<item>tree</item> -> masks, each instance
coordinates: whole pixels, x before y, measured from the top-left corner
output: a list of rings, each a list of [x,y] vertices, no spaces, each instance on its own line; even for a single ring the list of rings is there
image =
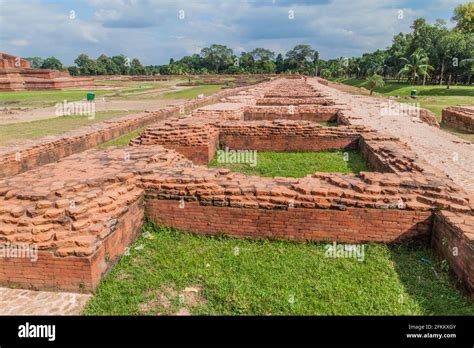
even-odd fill
[[[459,61],[465,58],[471,58],[467,55],[466,57],[467,49],[466,43],[467,44],[465,35],[456,31],[452,31],[440,39],[438,46],[438,49],[440,53],[440,57],[441,67],[439,83],[441,85],[443,81],[445,72],[447,72],[448,76],[448,81],[447,83],[448,89],[451,82],[451,78],[452,74],[458,70]]]
[[[472,59],[463,59],[460,63],[461,66],[466,67],[467,83],[470,84],[471,77],[474,75],[474,58]]]
[[[414,53],[410,57],[411,59],[409,60],[403,57],[402,59],[405,63],[404,67],[399,71],[399,75],[400,74],[408,75],[412,82],[414,83],[420,75],[424,77],[423,83],[424,85],[426,76],[428,76],[428,72],[434,68],[428,64],[429,59],[425,52],[421,48],[417,48]]]
[[[46,69],[60,70],[63,68],[63,64],[57,58],[53,57],[49,57],[44,60],[41,66],[41,68]]]
[[[313,60],[314,67],[315,69],[315,74],[313,75],[317,76],[318,75],[319,63],[319,53],[318,51],[314,51]]]
[[[322,69],[320,75],[322,78],[327,79],[331,77],[331,71],[329,69],[325,68],[326,69]]]
[[[130,72],[130,74],[135,75],[143,75],[145,72],[145,70],[139,59],[135,58],[131,61]]]
[[[368,86],[370,91],[370,95],[372,95],[375,88],[379,88],[384,86],[384,84],[385,84],[382,76],[375,74],[366,78],[367,87]]]
[[[248,53],[253,57],[255,61],[267,61],[274,60],[275,56],[275,54],[273,51],[263,48],[256,48],[250,52]]]
[[[69,74],[72,76],[78,76],[79,74],[79,69],[75,66],[69,66],[68,69]]]
[[[80,75],[95,75],[97,72],[97,65],[95,61],[89,58],[90,57],[86,54],[82,53],[74,61],[77,66],[79,70]]]
[[[130,59],[123,55],[117,55],[119,56],[115,56],[111,57],[111,59],[115,64],[118,68],[119,74],[126,75],[128,75],[130,72]]]
[[[239,66],[245,70],[245,71],[250,73],[254,73],[255,65],[255,60],[251,53],[243,52],[242,51],[241,56],[239,59]]]
[[[207,67],[214,70],[218,73],[220,69],[225,69],[234,63],[233,58],[233,50],[224,45],[213,44],[210,47],[201,49],[201,56],[204,62]]]
[[[468,2],[470,3],[462,4],[458,5],[454,10],[454,15],[451,19],[456,22],[456,30],[463,33],[474,33],[474,2]]]
[[[118,66],[116,65],[112,59],[108,57],[104,54],[103,54],[97,58],[97,62],[99,73],[100,74],[106,74],[113,75],[120,74],[120,70]]]
[[[276,72],[277,74],[281,73],[285,70],[285,66],[284,61],[282,54],[278,54],[275,61],[276,68]]]
[[[315,52],[310,45],[301,44],[294,47],[294,48],[286,53],[289,68],[298,72],[303,73],[307,70],[309,62],[313,61]]]
[[[41,68],[42,65],[44,60],[40,57],[30,57],[26,58],[30,63],[32,68]]]

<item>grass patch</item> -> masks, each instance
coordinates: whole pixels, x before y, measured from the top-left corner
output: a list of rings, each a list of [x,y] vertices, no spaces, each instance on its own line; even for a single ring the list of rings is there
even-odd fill
[[[0,125],[0,146],[6,146],[23,140],[40,138],[45,136],[58,135],[68,131],[101,122],[106,120],[131,114],[139,112],[130,110],[128,111],[112,111],[96,112],[95,118],[90,120],[85,116],[62,116],[54,118],[29,122],[17,123],[4,125]]]
[[[177,91],[165,93],[160,97],[163,99],[190,99],[195,98],[202,93],[205,97],[222,89],[224,87],[221,85],[201,85],[203,86],[198,86]]]
[[[354,258],[325,258],[326,243],[299,243],[276,241],[254,241],[221,237],[197,236],[147,224],[143,229],[150,232],[149,236],[142,235],[130,248],[130,254],[123,257],[100,284],[95,295],[84,310],[85,315],[139,315],[174,314],[183,308],[195,315],[474,315],[474,306],[456,290],[447,274],[436,260],[427,246],[393,246],[370,244],[365,246],[364,260],[361,262]],[[422,262],[422,257],[432,261],[438,277],[426,263]],[[198,291],[190,301],[186,295],[190,288]]]
[[[338,125],[338,123],[334,121],[324,121],[320,122],[317,122],[321,125],[327,127],[337,127]]]
[[[445,85],[425,85],[424,87],[421,85],[414,85],[403,82],[398,82],[395,80],[388,80],[383,87],[379,87],[375,89],[375,92],[386,95],[393,96],[410,96],[411,90],[416,89],[418,96],[459,96],[474,97],[474,86],[454,85],[447,89]],[[367,88],[366,80],[362,79],[352,79],[341,78],[334,81],[342,83],[352,86]]]
[[[148,126],[146,126],[127,134],[125,134],[115,139],[113,139],[107,142],[98,145],[99,148],[106,148],[112,146],[120,146],[118,147],[128,146],[129,143],[131,139],[136,137]]]
[[[368,171],[367,165],[363,157],[358,151],[352,150],[346,150],[342,151],[302,152],[257,152],[257,163],[255,167],[248,163],[219,163],[217,156],[209,163],[209,167],[214,167],[225,168],[248,175],[255,175],[269,177],[276,177],[274,176],[300,178],[313,173],[318,172],[358,173],[361,171]],[[345,155],[348,160],[344,161]]]
[[[56,90],[52,91],[48,90],[44,91],[28,91],[6,92],[0,92],[0,107],[41,107],[52,106],[57,103],[61,103],[65,100],[69,102],[77,101],[85,99],[88,92],[94,92],[98,98],[111,93],[111,91],[90,89],[92,90]]]

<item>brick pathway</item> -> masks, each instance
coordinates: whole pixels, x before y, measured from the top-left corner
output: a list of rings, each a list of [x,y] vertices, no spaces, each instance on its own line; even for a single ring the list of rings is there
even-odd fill
[[[0,315],[76,315],[80,314],[91,296],[90,294],[83,294],[60,292],[35,291],[19,289],[0,288]]]

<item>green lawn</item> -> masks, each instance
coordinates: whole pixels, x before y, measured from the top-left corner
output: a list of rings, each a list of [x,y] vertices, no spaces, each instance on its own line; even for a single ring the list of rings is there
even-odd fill
[[[6,92],[0,92],[0,107],[41,107],[52,106],[57,103],[61,103],[65,100],[68,102],[78,101],[86,98],[86,94],[91,91],[95,93],[98,98],[111,93],[111,91],[101,90],[93,90],[66,90],[52,91],[48,90],[42,91],[28,91]]]
[[[140,112],[136,110],[130,110],[128,111],[112,111],[96,112],[94,119],[89,120],[87,116],[62,116],[54,118],[29,122],[17,123],[4,125],[0,125],[0,146],[5,146],[28,139],[36,139],[41,137],[61,134],[67,131],[90,125],[110,119]]]
[[[325,256],[327,243],[301,243],[274,241],[254,241],[221,237],[198,236],[148,224],[143,229],[149,232],[144,234],[131,246],[129,255],[124,256],[103,280],[85,310],[85,315],[166,315],[186,311],[194,315],[474,315],[474,305],[457,291],[441,263],[437,261],[428,247],[412,245],[391,246],[371,244],[365,245],[363,262],[353,258],[330,258]],[[433,264],[433,268],[421,259],[426,259]]]
[[[337,122],[331,121],[324,121],[320,122],[317,122],[323,126],[328,127],[336,127],[338,126]]]
[[[198,95],[202,94],[205,96],[212,94],[222,89],[224,85],[201,85],[203,86],[198,86],[177,91],[164,93],[162,97],[164,99],[189,99],[198,97]]]
[[[216,167],[225,168],[248,175],[256,175],[270,177],[280,176],[287,177],[302,177],[317,172],[357,173],[368,170],[367,165],[364,159],[357,151],[351,150],[344,150],[342,151],[302,152],[257,152],[257,165],[252,167],[250,163],[219,163],[217,155],[209,164],[210,167]],[[344,160],[347,153],[347,161]]]
[[[459,85],[455,86],[451,86],[448,90],[445,85],[427,85],[424,87],[421,85],[413,85],[402,82],[398,82],[394,80],[390,80],[382,87],[376,88],[375,92],[386,95],[393,96],[410,96],[411,90],[416,89],[418,96],[437,96],[474,97],[474,85],[470,86]],[[357,79],[351,78],[351,79],[341,78],[334,81],[357,87],[363,87],[367,89],[366,80],[362,79]]]

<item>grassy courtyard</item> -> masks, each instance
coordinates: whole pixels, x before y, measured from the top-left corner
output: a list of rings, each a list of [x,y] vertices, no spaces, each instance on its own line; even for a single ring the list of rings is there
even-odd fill
[[[163,99],[190,99],[198,97],[201,94],[207,96],[219,91],[225,86],[222,85],[203,85],[177,91],[169,92],[163,94]]]
[[[442,263],[437,261],[427,246],[417,245],[405,245],[391,246],[371,244],[365,245],[362,261],[351,257],[327,257],[327,243],[300,243],[277,241],[255,241],[222,237],[198,236],[147,223],[144,227],[142,236],[131,246],[129,251],[103,280],[83,313],[90,315],[169,315],[174,314],[211,315],[474,315],[474,306],[454,286]]]
[[[209,164],[210,167],[214,167],[225,168],[248,175],[254,175],[270,177],[274,177],[278,176],[299,178],[317,172],[357,173],[368,170],[366,162],[359,152],[352,150],[343,150],[339,151],[301,152],[263,152],[258,151],[256,154],[256,165],[252,167],[252,163],[219,163],[217,155]]]

